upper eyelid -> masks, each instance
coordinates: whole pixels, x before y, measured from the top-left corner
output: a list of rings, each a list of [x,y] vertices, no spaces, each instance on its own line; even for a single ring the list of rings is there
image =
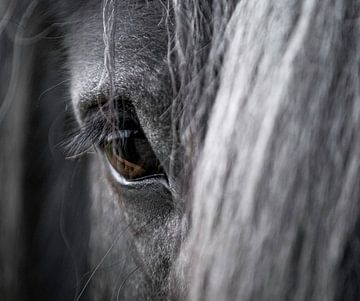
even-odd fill
[[[79,98],[75,105],[76,109],[76,110],[80,116],[80,119],[83,120],[87,118],[90,115],[108,102],[108,99],[104,94],[100,93],[90,93],[88,94],[82,94]]]
[[[108,91],[106,94],[101,88],[100,90],[97,89],[87,93],[83,93],[78,96],[78,100],[75,105],[76,110],[80,116],[80,119],[85,119],[89,117],[94,113],[98,112],[111,106],[116,107],[117,103],[122,110],[131,112],[134,114],[136,113],[132,104],[131,97],[124,91],[120,93],[115,91],[114,95],[112,100],[110,99]]]
[[[122,129],[108,135],[107,142],[111,142],[113,140],[119,139],[123,139],[130,138],[132,135],[140,133],[140,131],[138,130],[134,130]]]
[[[96,146],[100,146],[107,143],[111,142],[112,140],[128,138],[132,135],[140,132],[140,129],[135,129],[132,125],[131,127],[124,124],[119,123],[119,125],[112,125],[105,120],[96,120],[94,121],[88,121],[84,127],[80,130],[84,139],[87,139],[89,144],[91,143]]]
[[[81,123],[88,123],[95,122],[92,120],[102,120],[104,124],[116,124],[123,127],[126,122],[128,127],[130,122],[133,128],[140,128],[135,108],[131,103],[129,99],[125,98],[119,97],[112,101],[108,101],[102,96],[100,97],[96,97],[95,100],[83,101],[79,102],[77,110],[79,112],[80,118]]]
[[[68,136],[62,144],[68,158],[77,157],[89,152],[90,149],[100,147],[114,139],[124,138],[135,132],[141,132],[141,128],[136,121],[132,122],[130,120],[134,118],[132,114],[128,114],[128,112],[123,112],[125,117],[128,118],[128,122],[124,124],[119,121],[118,126],[112,125],[109,119],[121,115],[115,114],[115,116],[110,114],[105,116],[100,112],[96,112],[93,108],[93,112],[88,115],[82,122],[80,126],[76,126],[77,129],[67,135]],[[71,127],[74,129],[73,124]]]
[[[93,92],[88,94],[84,94],[80,96],[80,100],[76,103],[75,108],[80,118],[80,123],[84,123],[84,124],[93,122],[93,119],[102,120],[104,124],[116,123],[120,126],[122,121],[131,122],[135,128],[140,127],[138,126],[137,115],[133,106],[130,98],[124,95],[117,95],[113,100],[109,100],[109,98],[106,94],[102,93],[95,93]]]

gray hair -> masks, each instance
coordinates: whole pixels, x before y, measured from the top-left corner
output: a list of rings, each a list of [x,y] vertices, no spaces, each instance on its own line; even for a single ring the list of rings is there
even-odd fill
[[[189,197],[190,225],[188,237],[182,247],[177,269],[180,276],[186,279],[189,300],[313,300],[354,299],[359,296],[358,283],[359,234],[358,229],[360,186],[360,139],[358,133],[360,126],[360,80],[359,75],[360,57],[359,6],[355,1],[277,0],[244,1],[212,2],[211,12],[213,17],[209,48],[203,58],[206,72],[194,68],[198,73],[188,80],[187,86],[196,86],[199,92],[185,98],[184,119],[192,120],[193,127],[183,126],[182,133],[190,133],[192,143],[187,142],[188,154],[197,153]],[[187,26],[193,29],[202,21],[207,1],[184,1],[183,7],[192,7]],[[179,41],[180,54],[186,62],[186,54],[193,58],[197,44],[188,48]],[[211,86],[219,86],[215,93]]]

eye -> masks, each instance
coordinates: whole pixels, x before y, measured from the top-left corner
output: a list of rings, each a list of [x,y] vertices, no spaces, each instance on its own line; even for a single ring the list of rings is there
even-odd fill
[[[103,150],[108,161],[115,170],[123,177],[127,180],[139,180],[146,177],[158,175],[164,175],[164,171],[159,161],[155,155],[147,139],[142,131],[136,130],[122,130],[118,132],[118,136],[109,140],[103,144]]]

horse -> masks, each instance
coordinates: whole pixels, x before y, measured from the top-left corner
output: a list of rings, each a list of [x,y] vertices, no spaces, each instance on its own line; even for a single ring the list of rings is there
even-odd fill
[[[3,0],[0,4],[0,232],[0,300],[359,300],[359,257],[360,137],[360,6],[357,0],[181,0],[55,0]]]

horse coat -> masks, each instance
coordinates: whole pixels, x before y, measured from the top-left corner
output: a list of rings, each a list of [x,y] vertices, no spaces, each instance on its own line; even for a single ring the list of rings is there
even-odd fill
[[[359,167],[360,65],[359,4],[357,0],[256,0],[193,0],[11,1],[0,2],[0,194],[0,300],[359,300]]]

